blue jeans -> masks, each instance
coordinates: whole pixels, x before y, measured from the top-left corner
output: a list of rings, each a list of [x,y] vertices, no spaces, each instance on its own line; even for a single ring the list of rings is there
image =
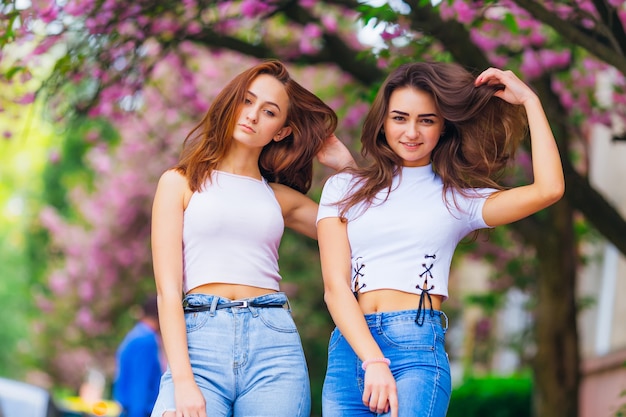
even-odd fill
[[[419,326],[415,321],[417,310],[376,313],[365,315],[371,333],[384,355],[391,360],[390,368],[396,381],[398,396],[398,409],[400,417],[445,417],[451,393],[451,378],[448,357],[445,351],[445,333],[447,329],[447,318],[443,312],[434,311],[434,316],[430,317],[430,311],[426,312],[423,325]],[[329,341],[328,366],[323,388],[322,409],[324,417],[369,417],[379,415],[372,412],[362,402],[364,387],[364,372],[361,367],[362,363],[339,330],[335,329],[332,333]],[[389,412],[378,416],[389,416]],[[445,328],[441,322],[445,318]]]
[[[289,309],[283,308],[239,307],[216,309],[216,305],[231,302],[231,300],[211,295],[199,294],[189,294],[185,298],[189,306],[210,305],[211,310],[185,314],[189,355],[195,379],[205,398],[207,416],[214,417],[310,417],[311,399],[308,371],[299,335]],[[151,417],[161,417],[165,411],[175,410],[174,387],[169,367],[162,377],[159,394]],[[247,300],[256,304],[270,303],[289,304],[285,293],[273,293]]]

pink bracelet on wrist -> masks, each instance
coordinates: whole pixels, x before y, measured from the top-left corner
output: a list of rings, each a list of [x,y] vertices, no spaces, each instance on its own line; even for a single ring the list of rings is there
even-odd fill
[[[391,361],[387,358],[381,357],[383,358],[373,358],[363,361],[362,365],[362,369],[365,371],[368,365],[372,363],[385,363],[389,366]]]

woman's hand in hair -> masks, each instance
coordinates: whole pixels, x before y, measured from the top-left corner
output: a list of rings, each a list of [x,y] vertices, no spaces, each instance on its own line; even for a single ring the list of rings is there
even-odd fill
[[[320,151],[317,154],[318,161],[324,165],[336,171],[339,171],[348,167],[356,167],[356,163],[352,155],[346,146],[337,138],[335,134],[332,134],[324,140],[324,144]]]
[[[516,74],[509,70],[504,71],[496,68],[489,68],[481,73],[475,80],[475,85],[478,86],[485,84],[490,85],[502,85],[505,87],[493,93],[494,95],[512,104],[521,105],[525,104],[529,100],[536,100],[537,96],[533,90],[525,83],[516,76]]]

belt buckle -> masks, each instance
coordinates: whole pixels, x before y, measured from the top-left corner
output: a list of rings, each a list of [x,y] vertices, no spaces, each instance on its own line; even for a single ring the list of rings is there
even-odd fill
[[[234,307],[239,308],[248,308],[249,304],[248,305],[248,300],[242,300],[238,302],[242,303],[241,304]]]

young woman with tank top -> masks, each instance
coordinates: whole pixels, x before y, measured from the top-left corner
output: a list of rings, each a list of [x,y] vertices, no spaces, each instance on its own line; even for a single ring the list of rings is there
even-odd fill
[[[159,396],[152,413],[152,417],[208,417],[224,416],[308,417],[310,413],[310,393],[308,373],[299,335],[292,319],[286,295],[279,289],[278,249],[285,226],[316,239],[315,223],[317,204],[304,195],[311,185],[313,158],[317,155],[320,162],[337,170],[354,163],[350,153],[333,134],[337,121],[335,113],[316,96],[291,79],[284,65],[277,61],[266,61],[237,75],[216,97],[202,121],[186,138],[179,164],[164,173],[159,181],[153,205],[152,234],[153,263],[157,288],[161,332],[169,366],[161,381]]]
[[[332,176],[324,186],[318,216],[318,236],[325,287],[325,301],[336,325],[329,342],[328,367],[323,389],[323,417],[370,416],[445,417],[451,390],[450,369],[443,342],[448,321],[440,306],[448,297],[448,277],[452,257],[458,241],[474,231],[518,221],[558,201],[564,192],[564,179],[558,150],[540,101],[533,91],[511,72],[489,68],[476,78],[460,66],[454,64],[422,62],[402,65],[391,73],[381,87],[365,120],[361,138],[363,155],[371,161],[370,165]],[[505,190],[493,180],[514,156],[515,150],[529,127],[534,183]]]

